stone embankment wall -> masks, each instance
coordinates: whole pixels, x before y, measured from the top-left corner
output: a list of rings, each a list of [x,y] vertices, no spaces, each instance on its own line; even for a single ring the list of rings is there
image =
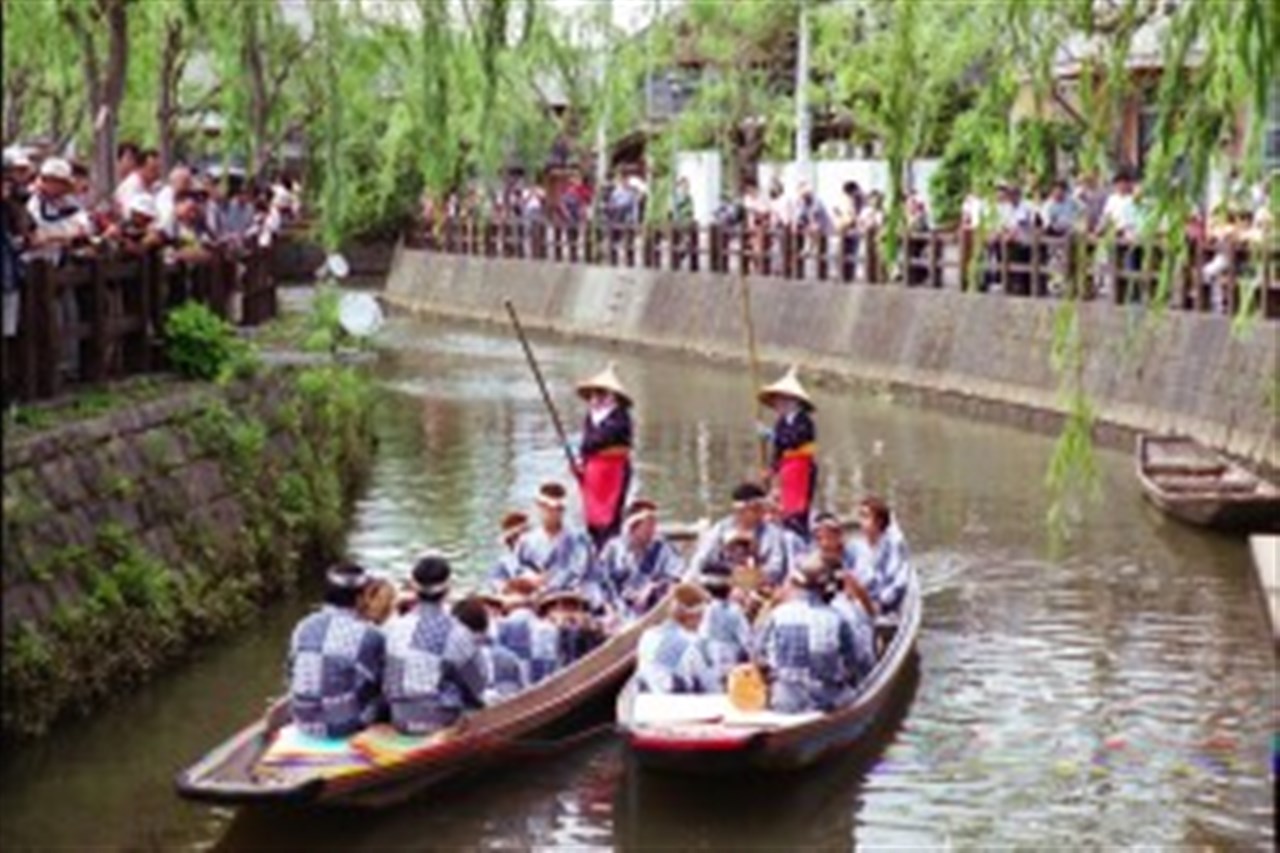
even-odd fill
[[[760,358],[778,364],[794,362],[808,370],[889,388],[963,413],[1055,430],[1067,410],[1052,359],[1058,302],[952,291],[747,278]],[[1246,334],[1234,333],[1229,318],[1169,311],[1150,325],[1136,309],[1089,302],[1078,313],[1086,354],[1083,376],[1103,442],[1128,447],[1135,431],[1177,431],[1271,469],[1280,468],[1277,419],[1280,412],[1277,324],[1258,320]],[[746,361],[742,290],[736,277],[455,256],[399,249],[383,296],[390,306],[412,312],[506,323],[503,299],[511,298],[528,327],[574,336],[687,351],[711,357]]]
[[[4,448],[3,628],[3,728],[5,736],[38,733],[65,711],[84,708],[137,682],[196,642],[242,623],[263,602],[293,585],[301,566],[340,552],[349,506],[372,457],[369,381],[348,368],[328,367],[275,371],[227,388],[203,387],[90,420],[48,430]]]

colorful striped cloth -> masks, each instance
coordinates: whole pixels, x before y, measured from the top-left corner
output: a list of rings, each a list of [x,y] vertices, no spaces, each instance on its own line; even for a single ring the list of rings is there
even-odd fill
[[[302,732],[292,723],[280,729],[259,760],[256,769],[257,775],[280,779],[318,776],[328,778],[367,770],[374,766],[369,758],[353,747],[352,739],[316,737]]]
[[[447,729],[427,735],[406,735],[395,730],[392,726],[385,724],[377,724],[366,729],[351,739],[351,746],[366,759],[379,766],[387,766],[415,758],[436,748],[452,739],[452,731]]]

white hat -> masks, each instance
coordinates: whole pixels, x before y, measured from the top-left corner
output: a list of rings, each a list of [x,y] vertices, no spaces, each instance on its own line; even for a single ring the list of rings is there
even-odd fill
[[[39,170],[39,176],[66,181],[71,181],[73,176],[71,165],[64,159],[55,157],[51,157],[43,161]]]
[[[144,215],[155,220],[158,216],[157,206],[155,200],[149,193],[139,192],[132,195],[125,204],[126,211],[131,214],[135,213]]]
[[[797,400],[810,409],[816,408],[807,392],[801,384],[798,377],[798,368],[793,365],[782,378],[771,384],[763,387],[758,394],[759,401],[764,405],[770,405],[775,397],[784,396]]]
[[[624,406],[630,406],[632,402],[631,398],[622,384],[616,372],[616,366],[615,362],[609,362],[603,371],[578,383],[576,390],[579,395],[585,399],[590,391],[607,391],[616,396]]]
[[[4,167],[15,168],[30,168],[32,164],[29,152],[24,148],[17,146],[5,147],[3,154]]]

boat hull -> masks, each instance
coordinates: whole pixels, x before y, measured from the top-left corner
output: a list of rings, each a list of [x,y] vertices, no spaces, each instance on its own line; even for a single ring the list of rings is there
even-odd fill
[[[1222,456],[1184,439],[1143,435],[1139,437],[1136,450],[1137,473],[1145,498],[1159,510],[1183,523],[1229,533],[1280,532],[1280,491],[1270,482],[1256,478],[1257,484],[1251,492],[1217,488],[1220,481],[1211,476],[1205,476],[1203,489],[1171,489],[1166,475],[1177,479],[1178,474],[1162,475],[1156,456],[1168,447],[1174,448],[1174,452],[1182,452],[1201,464],[1213,459],[1224,475],[1253,478],[1244,469]]]
[[[630,723],[635,687],[634,682],[628,685],[618,704],[619,726],[629,754],[641,768],[693,775],[726,775],[761,772],[788,772],[804,769],[837,755],[846,755],[869,740],[872,732],[878,729],[918,674],[917,641],[921,615],[921,596],[917,580],[913,580],[904,608],[902,622],[888,649],[853,704],[824,715],[813,722],[777,729],[734,729],[720,726],[654,727]]]
[[[287,707],[279,703],[270,713],[176,776],[174,784],[179,795],[188,800],[225,805],[309,804],[345,807],[382,807],[398,803],[452,778],[484,769],[513,756],[546,749],[544,743],[580,731],[584,725],[607,720],[615,693],[634,667],[637,642],[643,630],[661,618],[666,602],[660,602],[655,608],[570,667],[502,703],[466,716],[442,743],[411,759],[330,778],[308,778],[297,783],[277,784],[254,777],[254,768],[278,727],[288,721]]]

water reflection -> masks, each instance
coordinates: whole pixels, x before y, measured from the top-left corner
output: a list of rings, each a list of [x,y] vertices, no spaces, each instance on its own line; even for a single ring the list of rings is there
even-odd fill
[[[914,699],[919,682],[918,661],[911,665],[884,715],[856,751],[803,771],[768,777],[689,777],[645,770],[625,759],[625,772],[613,800],[614,845],[621,850],[710,848],[732,850],[801,850],[846,851],[855,849],[858,818],[863,802],[863,788],[869,777],[894,773],[892,765],[884,762],[884,752],[898,733]]]

